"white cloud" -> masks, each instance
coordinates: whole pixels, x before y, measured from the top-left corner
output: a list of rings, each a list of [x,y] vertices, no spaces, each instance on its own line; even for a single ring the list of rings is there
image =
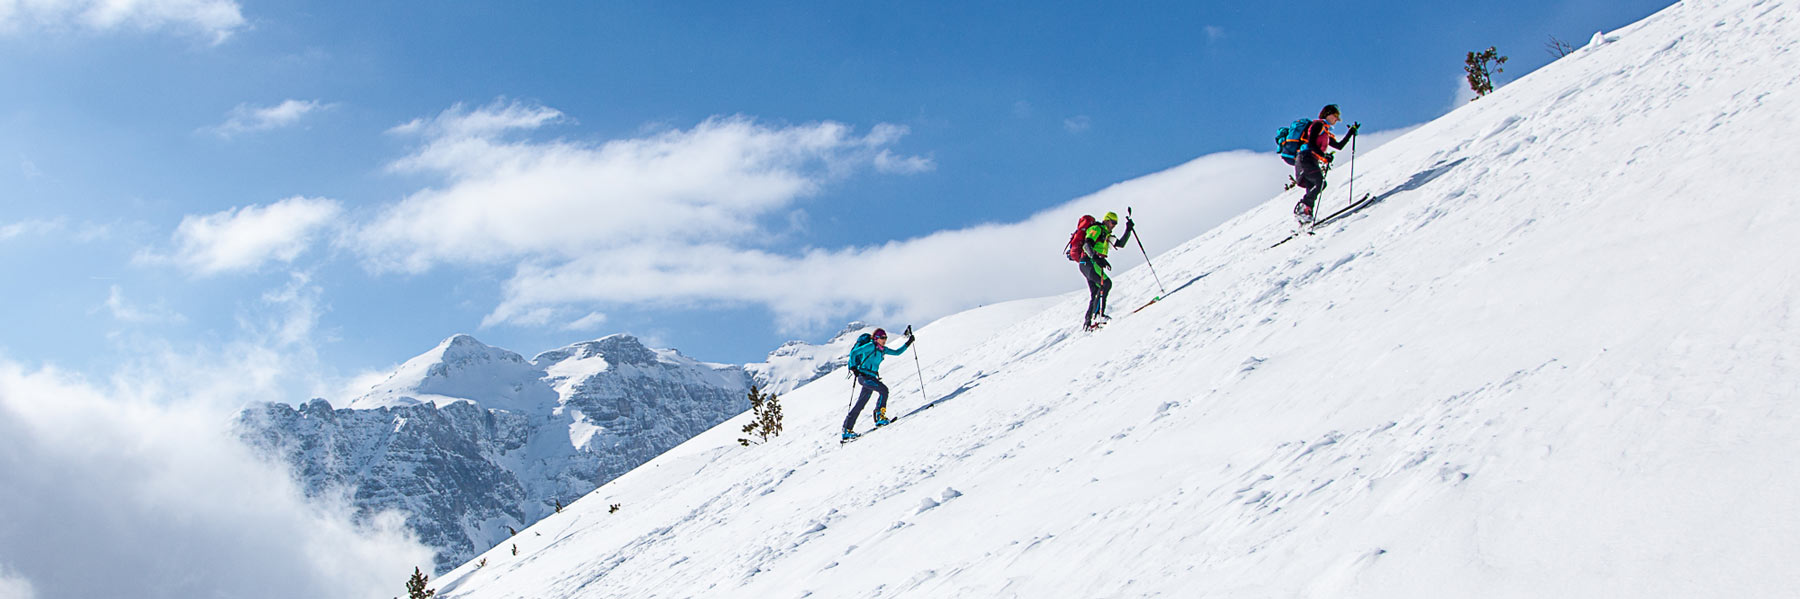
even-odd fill
[[[0,0],[0,32],[31,30],[55,31],[69,29],[82,29],[98,32],[111,32],[122,29],[146,31],[177,30],[200,34],[216,45],[247,25],[236,0]]]
[[[82,243],[86,243],[104,240],[112,236],[111,226],[87,222],[71,225],[68,219],[61,217],[50,219],[34,219],[0,224],[0,242],[23,237],[56,237]]]
[[[256,301],[239,305],[233,316],[237,327],[233,338],[213,344],[176,345],[168,340],[131,330],[114,333],[109,339],[133,358],[114,367],[112,393],[126,400],[159,403],[175,401],[217,410],[232,410],[249,401],[293,401],[336,391],[343,381],[325,379],[316,348],[324,342],[317,327],[326,309],[321,288],[305,273],[290,273],[285,283],[262,294]]]
[[[390,165],[395,171],[439,175],[445,185],[423,190],[390,207],[356,233],[352,242],[376,269],[422,271],[438,263],[505,263],[521,259],[560,259],[628,248],[658,247],[673,250],[706,243],[733,242],[764,236],[763,220],[784,220],[795,202],[862,168],[905,173],[931,169],[930,159],[895,155],[888,147],[906,134],[906,128],[883,123],[860,137],[847,125],[829,122],[781,127],[764,125],[745,117],[711,118],[688,130],[669,130],[603,143],[510,141],[505,136],[562,121],[561,113],[549,108],[500,102],[472,111],[458,105],[431,119],[419,119],[393,129],[395,133],[422,137],[418,151]]]
[[[146,252],[137,256],[140,262],[172,262],[202,276],[234,271],[253,270],[270,261],[291,262],[310,246],[315,235],[322,229],[332,224],[342,210],[334,200],[295,196],[267,206],[252,205],[203,216],[189,216],[184,218],[173,235],[174,255],[166,256]]]
[[[1223,27],[1210,25],[1203,28],[1206,38],[1209,43],[1215,43],[1224,38],[1226,34]]]
[[[58,219],[50,220],[34,219],[32,220],[17,221],[10,223],[0,224],[0,242],[24,236],[49,236],[61,231],[65,228],[65,221]]]
[[[1014,117],[1022,119],[1029,118],[1035,114],[1034,106],[1031,103],[1024,100],[1020,100],[1013,103],[1012,112]]]
[[[291,400],[295,388],[339,389],[343,383],[318,384],[317,324],[323,311],[322,292],[305,274],[297,274],[237,313],[238,336],[220,345],[174,346],[165,341],[122,333],[112,338],[134,356],[101,382],[80,379],[51,367],[29,368],[0,358],[0,494],[0,509],[9,524],[0,528],[0,599],[23,596],[56,597],[374,597],[391,596],[415,565],[430,566],[430,550],[415,542],[394,513],[355,524],[353,507],[338,498],[307,501],[284,469],[256,458],[227,431],[231,413],[248,402]]]
[[[349,506],[308,503],[286,473],[257,459],[223,430],[224,414],[166,397],[140,402],[53,370],[31,370],[0,360],[0,470],[0,510],[8,514],[8,526],[0,528],[0,562],[9,569],[0,579],[0,596],[17,589],[47,597],[368,597],[390,595],[414,565],[428,563],[429,552],[409,537],[397,516],[382,517],[366,527],[351,524]]]
[[[927,157],[897,155],[883,148],[874,158],[874,165],[877,171],[885,173],[898,174],[913,174],[930,171],[935,168],[934,162]]]
[[[563,120],[564,116],[561,112],[547,107],[498,100],[488,106],[472,111],[460,102],[432,119],[420,118],[390,129],[389,134],[424,136],[438,140],[493,137],[514,130],[530,130]],[[421,169],[430,169],[428,164]]]
[[[23,177],[27,180],[35,180],[43,177],[44,173],[36,164],[34,161],[27,159],[21,159],[21,172]]]
[[[1085,284],[1061,250],[1079,215],[1134,209],[1146,249],[1154,257],[1275,196],[1292,169],[1267,152],[1233,151],[1206,156],[1169,170],[1124,182],[1012,223],[976,225],[872,246],[779,253],[727,243],[698,243],[680,247],[630,247],[558,261],[531,261],[521,264],[503,288],[503,300],[485,319],[484,326],[515,322],[548,308],[565,309],[596,304],[652,304],[678,300],[768,306],[787,330],[815,330],[853,318],[920,322],[986,303],[1081,290]],[[1411,129],[1363,134],[1359,150],[1371,150]],[[1132,247],[1114,255],[1118,273],[1144,261]]]
[[[676,299],[766,305],[778,315],[785,329],[807,329],[839,321],[843,316],[921,321],[985,303],[1081,289],[1082,280],[1060,251],[1078,216],[1134,207],[1152,252],[1166,250],[1275,195],[1289,168],[1267,153],[1232,152],[1208,156],[1160,173],[1120,184],[1013,223],[973,226],[875,246],[781,254],[721,243],[699,244],[674,251],[664,248],[629,248],[552,263],[524,263],[505,285],[503,302],[487,317],[487,325],[511,322],[544,307],[599,303],[642,304]],[[1133,250],[1117,262],[1122,269],[1142,260]]]
[[[202,130],[227,139],[243,134],[265,131],[292,126],[309,114],[330,108],[335,105],[323,104],[315,100],[300,100],[288,99],[274,106],[262,107],[254,107],[247,104],[240,104],[229,113],[225,122]]]
[[[274,317],[259,329],[253,322],[240,317],[240,324],[246,329],[260,334],[279,347],[309,347],[324,311],[322,303],[323,290],[311,283],[311,274],[296,272],[289,275],[289,281],[286,286],[265,292],[261,299],[264,305],[275,310]]]
[[[0,564],[0,599],[35,599],[37,595],[29,580],[18,577],[7,568],[4,564]]]
[[[1065,130],[1071,133],[1080,133],[1086,131],[1091,128],[1092,122],[1090,117],[1083,115],[1079,115],[1065,119],[1063,123]]]
[[[110,289],[109,297],[104,305],[115,319],[122,322],[138,324],[161,323],[181,323],[186,322],[186,318],[180,314],[161,306],[155,306],[148,308],[143,308],[133,305],[124,298],[122,288],[118,285],[113,285]]]
[[[590,312],[590,313],[564,326],[564,330],[575,331],[588,331],[596,329],[608,319],[604,314],[597,312]]]

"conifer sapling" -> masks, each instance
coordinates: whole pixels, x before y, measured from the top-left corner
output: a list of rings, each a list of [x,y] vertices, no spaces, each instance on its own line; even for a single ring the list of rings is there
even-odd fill
[[[765,394],[753,384],[748,393],[748,398],[751,404],[752,419],[740,431],[755,438],[739,438],[740,445],[748,447],[752,442],[762,443],[780,434],[782,429],[782,411],[776,394]]]

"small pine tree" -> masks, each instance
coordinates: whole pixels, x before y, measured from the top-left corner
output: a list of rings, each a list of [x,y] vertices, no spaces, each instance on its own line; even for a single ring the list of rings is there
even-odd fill
[[[618,512],[621,507],[621,504],[615,503],[610,505],[609,514]]]
[[[1555,59],[1559,59],[1566,56],[1574,51],[1574,46],[1568,42],[1560,39],[1551,34],[1545,44],[1545,50]]]
[[[1493,91],[1492,73],[1500,73],[1505,71],[1501,66],[1509,59],[1504,56],[1499,56],[1495,47],[1491,46],[1484,51],[1479,53],[1471,51],[1467,55],[1465,62],[1465,70],[1470,87],[1475,93],[1477,99]],[[1489,64],[1493,65],[1491,73]]]
[[[764,394],[753,384],[748,393],[748,398],[751,404],[752,420],[742,428],[742,433],[755,437],[754,442],[760,443],[779,435],[782,430],[782,411],[776,394]],[[747,447],[754,441],[750,438],[739,438],[740,445]]]
[[[517,556],[519,551],[516,543],[511,545],[511,549],[512,555]]]
[[[507,529],[509,532],[509,537],[517,535],[517,531],[512,527],[508,526]]]
[[[477,569],[484,568],[487,564],[488,561],[485,557],[479,561],[476,565]]]
[[[554,509],[556,513],[560,513],[563,509],[563,505],[560,501],[560,499],[556,499],[554,505]]]
[[[429,599],[435,596],[436,591],[431,589],[426,588],[429,580],[428,576],[424,575],[418,567],[415,567],[415,572],[406,584],[408,599]]]

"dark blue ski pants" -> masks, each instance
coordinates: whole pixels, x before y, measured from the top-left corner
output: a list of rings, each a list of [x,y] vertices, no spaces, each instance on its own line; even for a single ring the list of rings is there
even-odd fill
[[[888,387],[877,378],[860,373],[855,373],[856,379],[862,388],[859,397],[845,419],[843,426],[843,430],[853,430],[854,423],[872,394],[878,395],[875,407],[875,414],[883,414],[889,393]]]

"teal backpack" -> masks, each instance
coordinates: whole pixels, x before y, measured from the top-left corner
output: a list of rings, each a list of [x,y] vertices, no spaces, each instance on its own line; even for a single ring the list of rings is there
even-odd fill
[[[1308,118],[1302,118],[1278,129],[1275,139],[1279,155],[1287,164],[1291,165],[1295,164],[1296,157],[1307,142],[1304,138],[1307,130],[1314,119]]]

